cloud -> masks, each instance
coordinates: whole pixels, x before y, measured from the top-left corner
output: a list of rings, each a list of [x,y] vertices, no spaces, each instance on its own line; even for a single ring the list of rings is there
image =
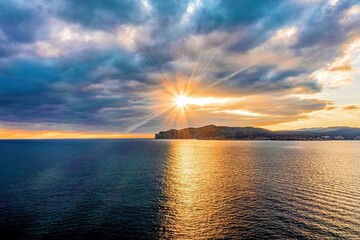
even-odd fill
[[[0,116],[3,121],[14,122],[68,124],[70,128],[72,124],[78,125],[99,126],[104,125],[110,128],[121,128],[120,122],[126,126],[126,122],[144,113],[140,110],[131,109],[140,104],[130,103],[138,98],[133,92],[141,91],[142,86],[141,79],[133,80],[134,75],[141,74],[141,65],[136,59],[132,63],[126,56],[112,53],[101,53],[97,52],[83,55],[76,58],[63,59],[56,61],[37,60],[33,59],[23,60],[18,59],[11,62],[1,68],[0,81],[0,103]],[[119,109],[114,116],[113,112],[109,115],[99,114],[105,108]]]
[[[128,0],[81,1],[77,0],[48,1],[42,0],[31,2],[12,0],[0,3],[0,100],[0,122],[12,128],[21,128],[63,130],[77,130],[130,131],[153,132],[158,130],[167,114],[156,110],[164,105],[171,106],[173,100],[166,87],[173,84],[179,92],[179,82],[190,81],[193,97],[243,99],[230,104],[226,102],[216,106],[196,106],[189,122],[195,125],[210,124],[254,125],[259,126],[285,123],[305,118],[311,113],[331,108],[334,103],[321,95],[323,90],[354,84],[357,80],[359,66],[358,25],[358,5],[356,1],[290,1],[225,0],[213,1],[189,0],[184,1]],[[157,101],[160,95],[167,95],[161,102]],[[196,118],[196,113],[203,114],[203,119]],[[352,106],[353,102],[346,104]]]
[[[356,110],[360,109],[360,106],[358,105],[346,105],[348,106],[344,106],[343,109],[346,110],[353,111],[351,110]]]
[[[133,52],[137,51],[140,44],[149,39],[150,27],[146,26],[126,25],[119,25],[110,32],[99,30],[91,30],[84,28],[78,24],[73,24],[64,22],[58,19],[52,19],[50,20],[52,27],[48,39],[34,42],[33,46],[36,50],[38,55],[41,57],[58,57],[71,55],[90,49],[94,50],[98,49],[106,51],[110,48],[118,48],[126,51]]]
[[[347,10],[355,5],[357,1],[348,1],[340,1],[335,4],[315,4],[308,10],[307,15],[304,15],[304,19],[300,28],[299,40],[294,46],[298,48],[303,48],[310,47],[314,45],[322,45],[324,48],[335,45],[340,44],[348,38],[352,31],[352,30],[356,30],[357,26],[353,23],[345,25],[341,25],[339,19],[345,14]],[[314,17],[315,13],[317,17]],[[338,31],[334,31],[335,28]]]
[[[356,81],[356,77],[360,70],[360,35],[355,35],[346,42],[341,46],[341,52],[340,56],[336,58],[331,62],[327,64],[326,68],[320,69],[312,74],[312,77],[316,79],[321,84],[328,87],[333,88],[338,88],[344,86],[350,85]]]
[[[20,5],[13,1],[2,1],[0,4],[0,13],[1,11],[0,20],[0,38],[2,41],[17,42],[29,42],[34,40],[38,31],[38,27],[36,25],[41,22],[42,18],[41,15],[37,14],[38,9],[34,8],[33,9],[27,6]]]
[[[306,113],[303,118],[300,118],[294,121],[290,122],[277,123],[277,124],[267,126],[270,128],[274,130],[289,129],[294,129],[315,127],[328,126],[358,126],[356,119],[359,119],[360,115],[360,109],[353,106],[346,105],[346,106],[337,105],[330,108],[326,108],[322,110],[314,111]],[[327,125],[322,124],[325,123],[331,123],[331,125],[327,124]]]
[[[199,11],[197,22],[199,31],[210,31],[215,29],[224,28],[233,28],[239,25],[247,25],[255,22],[267,16],[271,10],[277,10],[279,5],[281,5],[282,1],[276,1],[246,0],[240,2],[231,0],[229,1],[223,0],[221,1],[217,1],[213,3],[207,4]]]
[[[55,9],[57,16],[67,21],[75,23],[79,23],[84,26],[91,29],[103,29],[111,31],[117,25],[129,23],[142,23],[147,17],[147,7],[139,0],[132,1],[132,0],[117,1],[111,0],[105,0],[100,2],[96,0],[88,0],[86,3],[80,0],[63,0],[58,9]]]

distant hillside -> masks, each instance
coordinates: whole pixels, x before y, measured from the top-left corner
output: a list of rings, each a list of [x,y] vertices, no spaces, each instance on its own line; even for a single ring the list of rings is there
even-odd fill
[[[341,127],[319,128],[304,129],[288,131],[271,131],[263,128],[247,127],[232,127],[209,125],[204,127],[194,128],[187,128],[179,130],[173,129],[166,131],[162,131],[156,134],[155,135],[155,139],[207,139],[243,139],[266,140],[333,140],[331,139],[340,140],[352,140],[358,137],[360,140],[360,128]]]

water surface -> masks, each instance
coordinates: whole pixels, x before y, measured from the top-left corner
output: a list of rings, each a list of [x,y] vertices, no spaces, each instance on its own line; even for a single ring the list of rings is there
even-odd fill
[[[266,141],[213,141],[179,140],[40,140],[36,141],[0,141],[0,235],[31,239],[103,237],[107,239],[128,238],[156,239],[161,238],[191,239],[228,238],[238,239],[257,238],[306,238],[310,239],[343,238],[360,238],[360,142],[351,141],[300,142]]]

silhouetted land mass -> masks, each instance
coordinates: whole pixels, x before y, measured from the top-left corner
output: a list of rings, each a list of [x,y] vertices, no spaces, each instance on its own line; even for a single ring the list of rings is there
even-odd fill
[[[204,127],[194,128],[187,128],[179,130],[173,129],[166,131],[161,131],[155,135],[155,139],[188,139],[211,140],[284,140],[360,140],[360,128],[342,127],[314,128],[284,131],[271,131],[263,128],[247,127],[232,127],[209,125]]]

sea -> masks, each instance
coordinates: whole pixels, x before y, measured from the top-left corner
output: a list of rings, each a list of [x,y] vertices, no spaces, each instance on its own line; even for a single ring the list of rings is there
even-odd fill
[[[121,139],[109,140],[0,140],[0,239],[216,239],[360,239],[360,141],[244,141]]]

